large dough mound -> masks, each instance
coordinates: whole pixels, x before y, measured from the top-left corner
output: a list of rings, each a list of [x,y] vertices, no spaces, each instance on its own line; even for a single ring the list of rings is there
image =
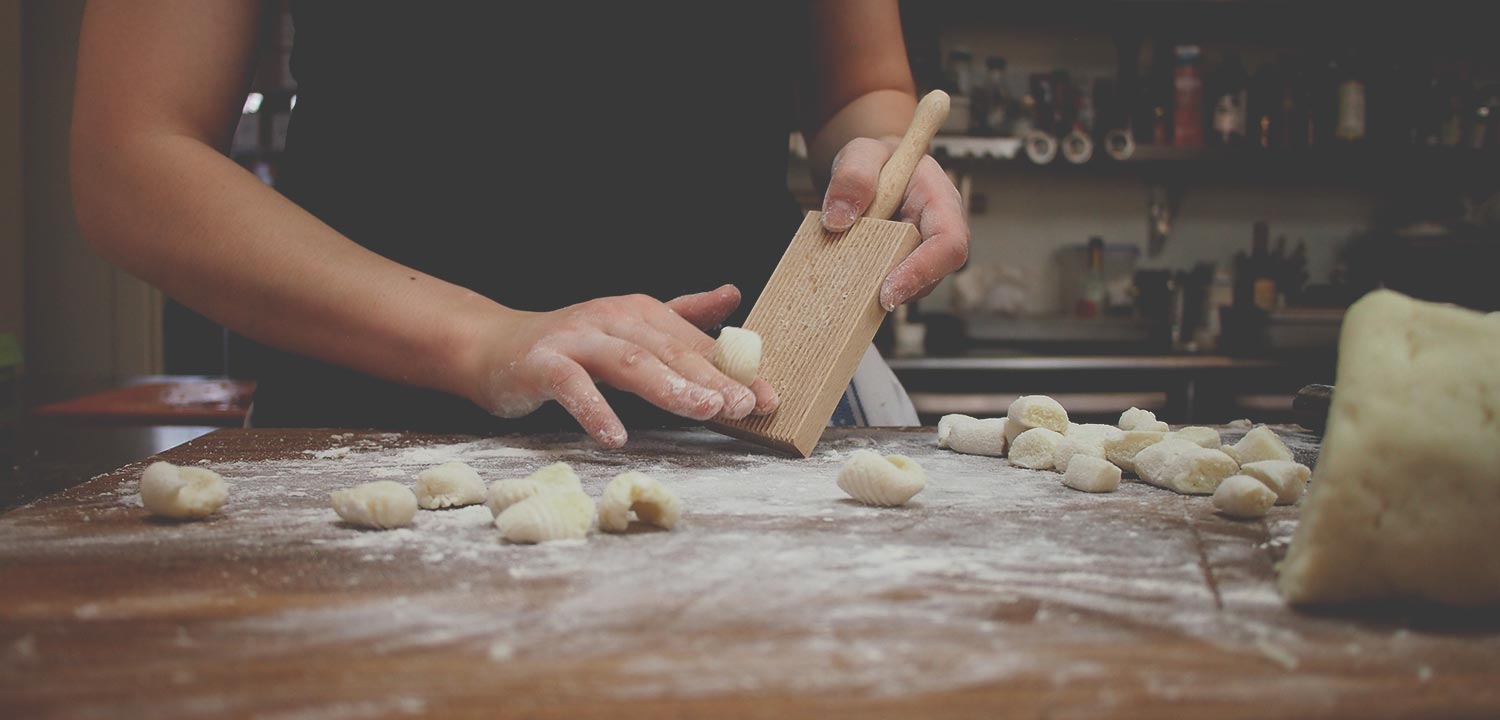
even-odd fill
[[[1500,323],[1476,312],[1412,300],[1391,291],[1376,291],[1355,304],[1346,315],[1341,336],[1336,384],[1325,437],[1298,527],[1281,568],[1280,588],[1290,603],[1327,604],[1382,598],[1410,598],[1471,607],[1500,601],[1500,501]]]

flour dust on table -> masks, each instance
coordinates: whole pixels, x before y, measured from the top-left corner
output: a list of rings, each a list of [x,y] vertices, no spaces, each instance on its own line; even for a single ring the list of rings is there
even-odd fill
[[[1416,680],[1420,664],[1435,691],[1500,661],[1500,643],[1297,615],[1276,594],[1271,567],[1296,526],[1297,509],[1274,505],[1261,523],[1234,522],[1215,515],[1209,503],[1135,482],[1092,496],[1063,487],[1057,474],[1014,467],[1004,460],[935,450],[931,431],[832,430],[812,458],[792,461],[707,431],[640,432],[623,451],[603,451],[579,435],[461,439],[363,434],[341,441],[349,456],[322,460],[306,455],[295,431],[239,431],[203,438],[167,454],[167,460],[198,462],[223,475],[235,501],[207,523],[144,523],[130,467],[0,518],[0,559],[9,580],[56,577],[55,565],[111,562],[161,581],[140,585],[123,572],[94,576],[86,601],[59,593],[40,598],[0,588],[11,626],[35,635],[34,659],[0,673],[0,687],[85,680],[95,689],[76,714],[106,716],[121,706],[102,688],[129,686],[161,698],[160,718],[251,715],[269,696],[243,680],[247,668],[276,677],[280,716],[351,717],[344,703],[369,702],[372,716],[414,706],[439,715],[455,692],[505,693],[512,703],[538,693],[560,707],[611,712],[610,703],[761,697],[924,703],[945,692],[963,697],[999,688],[1070,710],[1128,710],[1146,703],[1225,707],[1272,698],[1310,715],[1368,692],[1347,670],[1355,662],[1361,678]],[[518,478],[556,462],[570,463],[590,496],[623,471],[641,470],[671,489],[693,513],[672,533],[600,535],[587,541],[518,546],[500,539],[484,506],[416,513],[409,527],[362,533],[335,520],[326,494],[398,467],[406,477],[450,459],[465,462],[486,478]],[[897,511],[851,502],[833,479],[858,450],[909,457],[930,475],[920,498]],[[53,650],[71,625],[91,634],[130,631],[138,641],[111,649],[117,660],[79,675],[76,658]],[[1314,438],[1277,429],[1300,460],[1317,452]],[[203,682],[170,684],[178,671],[196,672]],[[1121,662],[1120,648],[1156,649]]]

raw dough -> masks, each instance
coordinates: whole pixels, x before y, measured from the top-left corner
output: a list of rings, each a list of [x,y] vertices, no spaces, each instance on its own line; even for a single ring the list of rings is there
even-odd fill
[[[1104,445],[1106,459],[1124,472],[1136,473],[1135,459],[1140,451],[1166,439],[1167,433],[1159,431],[1123,431],[1119,434],[1106,437]]]
[[[1232,446],[1226,445],[1222,447],[1223,452],[1229,455],[1242,465],[1267,460],[1277,460],[1292,461],[1294,457],[1290,450],[1272,430],[1263,425],[1253,429]]]
[[[1223,445],[1222,440],[1218,432],[1212,428],[1206,427],[1192,426],[1182,428],[1169,434],[1170,437],[1189,441],[1207,449],[1220,449]]]
[[[903,505],[926,486],[927,478],[925,471],[914,461],[903,455],[892,455],[882,456],[874,451],[862,449],[854,451],[837,475],[837,485],[857,501],[869,505],[891,507]]]
[[[1277,505],[1289,505],[1294,503],[1302,496],[1311,473],[1310,469],[1298,463],[1278,460],[1268,460],[1244,464],[1239,471],[1260,481],[1277,494]]]
[[[598,519],[600,530],[607,532],[624,532],[629,528],[632,510],[640,522],[671,530],[680,518],[681,504],[677,496],[654,479],[640,472],[626,472],[615,477],[606,487],[598,503]]]
[[[1185,494],[1212,494],[1224,479],[1237,473],[1240,467],[1231,457],[1218,450],[1211,450],[1182,439],[1165,439],[1140,451],[1134,458],[1135,469],[1139,477],[1147,483]]]
[[[401,527],[410,524],[417,511],[418,506],[415,494],[406,486],[390,480],[382,480],[362,484],[351,488],[334,491],[330,496],[332,507],[342,520],[352,525],[365,528],[386,529]]]
[[[979,419],[971,419],[951,421],[947,442],[950,449],[959,453],[997,457],[1004,456],[1007,449],[1006,430],[1009,424],[1007,418]]]
[[[1468,607],[1500,603],[1500,464],[1500,325],[1495,316],[1410,299],[1393,292],[1376,290],[1350,308],[1343,323],[1335,387],[1322,449],[1281,573],[1280,588],[1289,601],[1300,604],[1325,604],[1384,598],[1418,599]]]
[[[1096,457],[1084,455],[1076,455],[1071,458],[1062,481],[1065,486],[1085,492],[1096,493],[1114,492],[1118,487],[1123,476],[1119,468],[1105,460]]]
[[[1272,505],[1276,503],[1277,497],[1275,492],[1257,479],[1246,475],[1233,475],[1223,480],[1213,494],[1212,501],[1215,508],[1224,514],[1238,518],[1255,518],[1264,517]]]
[[[140,493],[144,507],[153,515],[176,519],[198,519],[206,517],[219,509],[227,502],[228,488],[221,476],[205,468],[188,466],[182,467],[160,461],[152,464],[143,471],[140,481]]]
[[[1059,434],[1065,433],[1069,427],[1068,416],[1065,409],[1051,397],[1041,395],[1021,396],[1011,404],[1007,416],[1007,443],[1011,444],[1025,431],[1035,428],[1045,428]]]
[[[467,506],[483,502],[486,496],[486,488],[477,471],[462,462],[452,461],[423,471],[418,474],[415,492],[420,508],[432,509]]]
[[[1070,423],[1068,430],[1063,434],[1066,436],[1095,436],[1101,439],[1124,432],[1119,428],[1113,425],[1101,424],[1078,424]]]
[[[499,480],[489,486],[485,501],[486,505],[495,517],[512,505],[547,490],[573,491],[582,492],[581,482],[578,477],[567,463],[559,462],[540,468],[528,477]]]
[[[762,347],[762,339],[756,332],[736,327],[723,327],[714,346],[713,363],[719,370],[738,382],[748,385],[754,381],[758,373],[761,361]]]
[[[508,507],[497,516],[494,523],[504,539],[514,543],[537,543],[560,540],[581,539],[586,537],[596,518],[596,508],[592,499],[582,491],[559,490],[541,492]]]
[[[1009,447],[1009,458],[1013,464],[1030,469],[1053,469],[1055,450],[1064,437],[1060,433],[1041,427],[1027,430],[1019,435]]]
[[[956,424],[967,422],[975,421],[976,418],[961,414],[949,414],[940,418],[937,427],[938,432],[937,441],[937,445],[939,449],[947,449],[950,447],[948,442],[952,427]]]
[[[1074,429],[1062,437],[1054,449],[1053,462],[1053,469],[1064,473],[1068,470],[1071,459],[1080,456],[1088,456],[1103,460],[1106,456],[1104,445],[1105,435],[1090,431],[1082,431]]]
[[[1128,431],[1155,429],[1153,426],[1158,422],[1153,412],[1132,407],[1122,413],[1118,423],[1120,429]]]

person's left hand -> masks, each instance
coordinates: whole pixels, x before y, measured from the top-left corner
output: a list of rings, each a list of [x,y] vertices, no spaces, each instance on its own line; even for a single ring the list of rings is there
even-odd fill
[[[921,233],[922,243],[886,279],[880,291],[880,304],[888,311],[906,302],[924,297],[947,275],[959,269],[967,260],[970,235],[959,193],[937,162],[929,155],[921,159],[908,185],[897,219],[913,223]],[[897,139],[856,138],[843,147],[833,161],[830,181],[823,205],[822,222],[825,229],[832,232],[847,231],[873,201],[880,172],[897,145]]]

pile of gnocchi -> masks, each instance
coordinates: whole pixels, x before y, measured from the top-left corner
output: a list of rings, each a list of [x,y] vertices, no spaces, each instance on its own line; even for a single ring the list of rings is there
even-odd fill
[[[1207,427],[1187,427],[1174,431],[1151,412],[1132,407],[1121,415],[1118,425],[1071,423],[1064,408],[1049,396],[1022,396],[1011,405],[1006,417],[985,419],[949,414],[939,420],[937,446],[960,453],[1008,458],[1013,465],[1036,470],[1051,470],[1061,473],[1064,486],[1086,492],[1113,492],[1127,473],[1147,483],[1183,494],[1211,495],[1215,509],[1229,517],[1262,518],[1273,505],[1290,505],[1301,497],[1312,471],[1294,460],[1291,451],[1273,431],[1264,425],[1255,427],[1234,445],[1222,444],[1218,431]]]

